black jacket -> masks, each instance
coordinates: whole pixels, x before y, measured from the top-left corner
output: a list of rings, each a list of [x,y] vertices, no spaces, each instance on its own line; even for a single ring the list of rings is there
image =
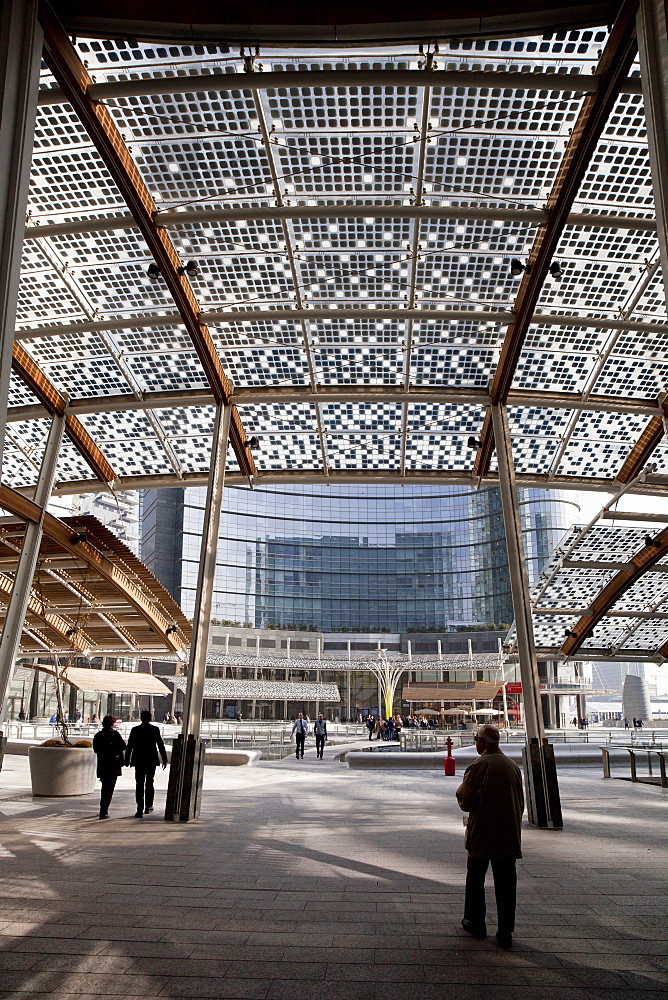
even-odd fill
[[[167,756],[165,747],[158,727],[149,723],[142,723],[131,730],[125,755],[125,764],[143,769],[158,766],[161,757],[163,765],[167,763]]]
[[[123,751],[127,748],[125,742],[117,730],[103,728],[94,735],[93,742],[93,749],[97,756],[97,776],[100,778],[119,773],[122,766]]]

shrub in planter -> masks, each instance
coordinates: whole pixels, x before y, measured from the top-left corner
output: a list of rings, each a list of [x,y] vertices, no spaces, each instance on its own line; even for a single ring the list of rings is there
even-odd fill
[[[90,794],[94,790],[96,775],[96,758],[90,742],[83,740],[73,745],[56,738],[45,741],[41,746],[29,747],[29,757],[32,789],[33,795],[57,797]]]

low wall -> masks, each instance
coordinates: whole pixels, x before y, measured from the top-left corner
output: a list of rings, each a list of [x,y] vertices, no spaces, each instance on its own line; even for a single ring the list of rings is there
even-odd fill
[[[205,764],[216,766],[249,766],[257,764],[263,755],[261,750],[242,750],[236,749],[206,748]],[[30,747],[40,745],[30,740],[12,740],[8,739],[5,748],[5,754],[14,755],[28,756]],[[168,760],[171,760],[171,749],[167,748]]]
[[[443,762],[446,755],[444,751],[428,752],[375,751],[359,750],[340,754],[338,758],[354,768],[401,769],[434,769],[443,770]],[[597,766],[601,764],[601,752],[596,744],[553,744],[557,766]],[[457,772],[461,775],[469,764],[479,757],[474,748],[468,747],[457,750],[453,755],[456,761]],[[521,766],[522,744],[504,744],[501,749],[504,754]],[[616,747],[610,747],[611,751],[615,751]],[[628,757],[624,750],[620,752]]]

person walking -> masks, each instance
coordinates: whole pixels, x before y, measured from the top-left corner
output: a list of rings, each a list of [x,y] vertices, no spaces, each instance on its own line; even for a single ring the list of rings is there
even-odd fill
[[[500,947],[511,948],[515,921],[516,899],[516,859],[521,858],[521,820],[524,809],[524,798],[521,770],[499,748],[500,731],[495,726],[485,725],[477,731],[475,743],[479,758],[467,767],[463,780],[455,794],[462,811],[467,812],[465,846],[468,854],[463,929],[479,939],[486,936],[485,876],[491,861],[498,918],[496,941]]]
[[[304,717],[303,713],[300,712],[293,725],[291,735],[294,735],[296,740],[296,759],[303,758],[305,742],[306,737],[309,732],[309,723]]]
[[[148,814],[154,812],[154,777],[156,768],[161,758],[163,770],[167,764],[167,755],[159,727],[151,724],[151,711],[143,710],[140,716],[141,724],[131,730],[125,755],[125,766],[135,767],[136,797],[137,810],[134,818],[142,818],[144,813]]]
[[[368,730],[369,735],[368,737],[369,741],[372,741],[375,727],[375,720],[373,715],[369,715],[366,721],[366,727]]]
[[[118,731],[114,729],[115,721],[114,715],[106,715],[102,721],[102,727],[95,735],[93,739],[93,748],[97,758],[97,776],[100,780],[102,786],[101,791],[99,815],[100,820],[109,818],[108,811],[113,795],[117,779],[122,773],[123,759],[123,753],[126,747],[125,742]]]
[[[323,757],[324,746],[327,739],[327,723],[322,713],[321,712],[314,724],[314,731],[316,743],[316,754],[317,758],[322,759]]]

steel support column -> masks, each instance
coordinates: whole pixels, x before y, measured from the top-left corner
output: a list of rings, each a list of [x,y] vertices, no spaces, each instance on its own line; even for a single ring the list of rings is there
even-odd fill
[[[525,776],[529,820],[536,826],[555,828],[562,826],[560,802],[553,752],[545,738],[529,593],[529,588],[517,490],[506,406],[500,404],[491,406],[494,438],[497,456],[504,522],[522,687],[527,746],[524,752]]]
[[[21,550],[7,607],[0,645],[0,723],[4,720],[8,695],[30,595],[43,532],[43,522],[52,490],[65,424],[65,417],[56,415],[52,419],[35,492],[34,502],[41,510],[40,516],[34,521],[27,521]]]
[[[34,128],[36,114],[42,41],[42,30],[37,20],[37,0],[4,0],[0,14],[0,162],[2,166],[0,173],[0,462],[4,448],[6,416],[22,249],[24,235]]]
[[[179,738],[180,748],[172,757],[165,819],[172,820],[178,817],[185,820],[196,818],[199,811],[199,791],[201,787],[201,771],[197,780],[196,770],[199,758],[195,751],[202,749],[199,739],[200,734],[208,642],[215,575],[219,528],[232,409],[231,404],[217,406],[201,543],[192,638],[184,703],[182,732]]]

